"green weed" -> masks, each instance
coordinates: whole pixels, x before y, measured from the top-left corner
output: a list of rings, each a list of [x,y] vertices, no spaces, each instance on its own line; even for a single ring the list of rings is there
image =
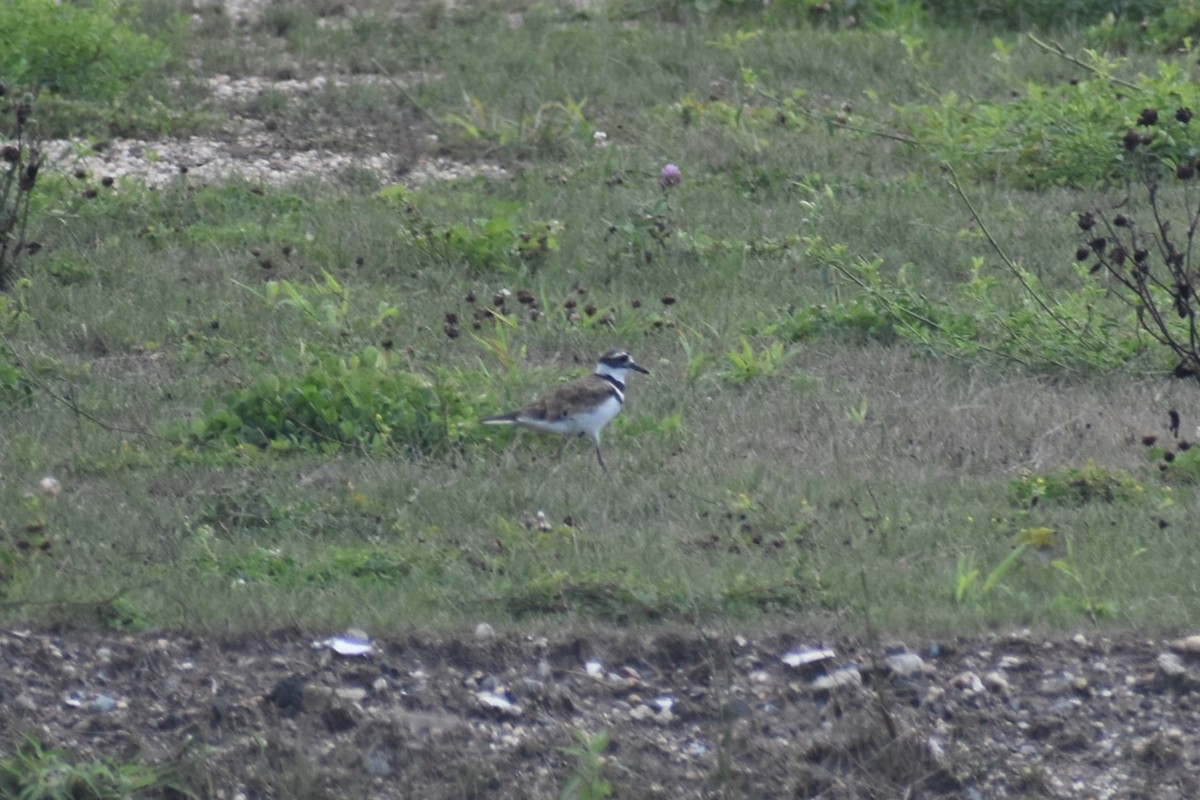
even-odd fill
[[[1031,507],[1041,502],[1065,505],[1076,505],[1093,502],[1128,502],[1141,498],[1146,488],[1125,471],[1104,469],[1090,461],[1083,468],[1069,468],[1052,474],[1023,476],[1014,480],[1011,486],[1015,502],[1022,507]]]
[[[299,378],[272,374],[259,376],[251,386],[233,393],[220,403],[210,399],[203,404],[204,414],[189,425],[172,427],[171,432],[195,444],[214,443],[231,449],[247,446],[281,451],[311,448],[327,452],[348,446],[368,452],[397,451],[412,456],[443,453],[463,439],[465,428],[477,418],[476,411],[452,374],[444,371],[430,377],[391,368],[387,353],[370,345],[357,354],[345,358],[324,357]]]
[[[83,762],[65,748],[47,748],[38,739],[29,737],[13,753],[0,756],[0,795],[25,800],[121,800],[154,792],[166,792],[174,796],[189,798],[198,796],[173,778],[170,770],[134,762],[121,764],[110,760]]]
[[[574,734],[580,744],[563,748],[563,753],[576,759],[575,770],[562,791],[562,800],[601,800],[612,795],[613,791],[611,783],[604,777],[605,755],[611,744],[608,732],[604,730],[592,735],[581,729],[576,729]]]

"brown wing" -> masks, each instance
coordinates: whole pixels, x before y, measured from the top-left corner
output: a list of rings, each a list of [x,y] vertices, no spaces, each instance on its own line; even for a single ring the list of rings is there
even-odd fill
[[[573,415],[578,412],[598,405],[608,398],[616,394],[615,388],[605,380],[593,376],[568,383],[557,390],[529,404],[518,412],[523,416],[553,422]]]

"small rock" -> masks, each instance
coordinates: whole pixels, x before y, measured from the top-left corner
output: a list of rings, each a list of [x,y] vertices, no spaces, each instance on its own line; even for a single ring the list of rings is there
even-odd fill
[[[495,630],[488,622],[481,622],[475,627],[474,636],[476,641],[483,642],[489,641],[495,638]]]
[[[1171,653],[1161,653],[1157,658],[1156,662],[1159,669],[1165,677],[1176,678],[1184,676],[1187,672],[1187,668],[1182,659],[1177,654]]]
[[[902,677],[910,677],[917,674],[922,673],[926,670],[926,663],[918,654],[909,652],[901,652],[885,657],[884,662],[887,668],[895,675]]]
[[[357,703],[365,700],[368,694],[366,689],[359,687],[341,687],[333,690],[333,695],[339,699],[344,701]]]
[[[828,691],[862,685],[862,676],[857,667],[849,666],[835,670],[812,681],[812,688],[819,692]]]
[[[117,701],[107,695],[101,695],[97,696],[92,702],[91,706],[93,710],[103,713],[111,712],[117,709],[118,705]]]
[[[784,664],[790,667],[803,669],[824,664],[837,656],[833,650],[826,648],[801,647],[790,651],[781,658]]]
[[[1191,635],[1171,642],[1170,646],[1177,651],[1189,654],[1195,654],[1200,655],[1200,635]]]
[[[482,706],[508,716],[519,716],[523,714],[523,710],[512,695],[505,691],[482,691],[477,693],[476,698]]]
[[[987,673],[983,679],[984,684],[989,691],[1007,696],[1010,691],[1010,685],[1004,672],[1000,670],[994,670]]]
[[[977,694],[985,691],[985,687],[978,675],[970,671],[965,671],[960,673],[954,678],[953,685],[958,688],[966,692]]]

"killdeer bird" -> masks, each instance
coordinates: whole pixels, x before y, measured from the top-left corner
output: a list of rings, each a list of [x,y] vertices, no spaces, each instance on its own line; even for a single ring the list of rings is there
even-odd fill
[[[567,437],[559,449],[559,456],[571,436],[587,436],[593,441],[600,466],[607,473],[600,446],[600,432],[622,409],[626,379],[631,370],[650,375],[648,370],[636,364],[626,351],[613,348],[601,356],[592,375],[566,384],[555,391],[516,411],[480,419],[482,424],[513,424],[543,433],[557,434]]]

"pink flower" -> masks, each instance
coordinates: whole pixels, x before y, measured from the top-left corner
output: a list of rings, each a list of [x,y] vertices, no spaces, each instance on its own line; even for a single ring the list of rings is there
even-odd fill
[[[671,187],[678,185],[682,182],[682,175],[679,167],[672,163],[667,163],[660,172],[659,179],[660,187],[665,190]]]

